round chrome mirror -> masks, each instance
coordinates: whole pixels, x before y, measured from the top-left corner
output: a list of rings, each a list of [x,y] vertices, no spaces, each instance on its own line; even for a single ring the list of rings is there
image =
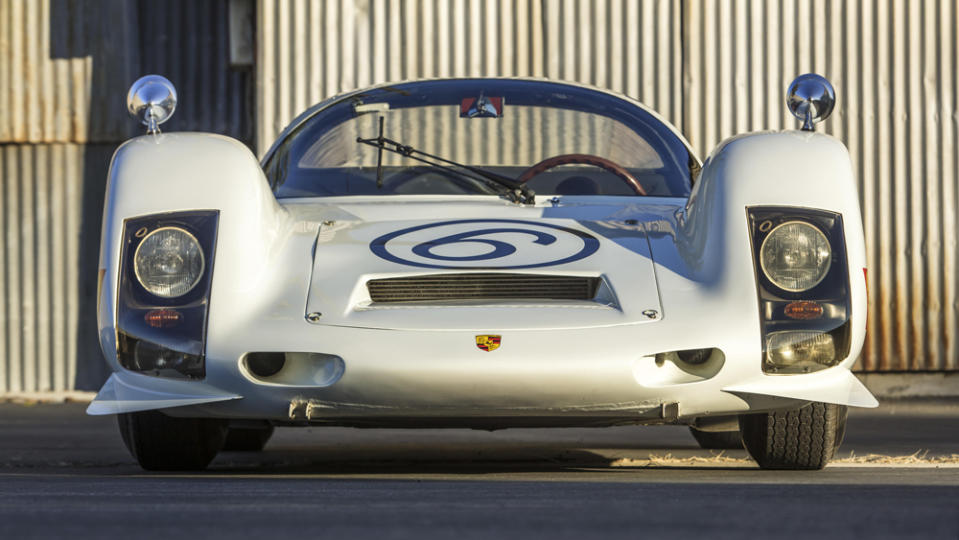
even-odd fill
[[[826,119],[832,111],[836,101],[834,89],[827,79],[817,74],[809,73],[798,76],[789,86],[786,97],[786,103],[791,113],[803,122],[802,131],[814,131],[814,123]]]
[[[147,132],[151,134],[159,133],[159,125],[168,120],[172,115],[176,107],[177,99],[176,91],[172,83],[164,77],[157,75],[146,75],[135,81],[128,92],[127,103],[129,113],[148,127]]]

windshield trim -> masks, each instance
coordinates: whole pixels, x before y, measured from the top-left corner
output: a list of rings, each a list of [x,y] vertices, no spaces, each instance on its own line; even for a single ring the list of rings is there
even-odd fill
[[[379,204],[456,203],[488,203],[506,207],[514,206],[498,195],[405,194],[375,195],[365,194],[361,195],[336,195],[305,197],[278,197],[277,201],[285,205],[292,204],[318,204],[336,206],[352,204]],[[533,208],[546,208],[554,206],[634,206],[638,204],[645,206],[661,204],[684,206],[689,197],[660,195],[652,196],[628,195],[537,195],[535,203],[529,206]]]
[[[559,108],[604,116],[613,121],[620,121],[652,144],[665,162],[670,163],[681,176],[671,177],[684,183],[685,187],[674,185],[671,191],[678,190],[688,194],[694,185],[702,165],[686,140],[676,129],[655,112],[641,103],[626,96],[587,85],[534,78],[509,77],[425,79],[394,84],[385,84],[336,96],[326,100],[305,111],[286,128],[261,161],[261,165],[269,181],[271,189],[278,195],[287,175],[288,155],[303,138],[297,135],[304,129],[308,132],[318,129],[332,121],[339,123],[340,109],[351,108],[369,98],[378,104],[384,97],[395,93],[390,107],[399,110],[409,107],[417,108],[435,87],[440,100],[449,100],[448,89],[456,90],[459,85],[488,84],[501,84],[511,92],[513,103],[536,106],[536,99],[559,100]],[[529,199],[530,194],[521,189],[520,199]],[[380,173],[377,166],[377,186],[381,186]],[[356,141],[367,142],[375,139],[364,140],[360,134]],[[317,124],[320,115],[325,119]],[[334,115],[329,122],[324,118]]]
[[[666,120],[656,111],[639,101],[624,94],[591,85],[569,81],[554,80],[540,77],[449,77],[447,78],[425,78],[406,81],[384,83],[335,95],[328,98],[312,106],[293,119],[278,136],[260,160],[261,166],[265,171],[270,160],[288,136],[316,115],[333,106],[346,101],[351,101],[367,92],[420,83],[446,81],[472,81],[481,80],[504,81],[518,81],[537,82],[583,89],[594,91],[620,100],[627,104],[641,109],[656,119],[682,142],[698,169],[702,168],[702,160],[697,156],[689,142],[675,126]]]

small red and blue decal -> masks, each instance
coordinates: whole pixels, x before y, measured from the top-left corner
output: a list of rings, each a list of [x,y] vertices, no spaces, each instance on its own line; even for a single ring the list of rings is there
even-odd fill
[[[478,98],[466,98],[461,100],[460,113],[460,117],[465,118],[500,118],[503,114],[504,99],[501,97],[489,97],[482,95]]]

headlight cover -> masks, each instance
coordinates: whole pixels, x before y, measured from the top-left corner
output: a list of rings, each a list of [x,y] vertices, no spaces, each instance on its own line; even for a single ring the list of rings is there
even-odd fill
[[[199,283],[205,269],[205,260],[203,251],[196,237],[180,227],[161,227],[147,234],[137,247],[134,259],[134,272],[138,281],[148,292],[162,298],[177,298],[189,292]]]
[[[851,295],[842,214],[819,209],[790,207],[751,206],[747,210],[760,312],[762,355],[762,369],[765,374],[786,375],[809,373],[835,366],[848,357],[851,345]]]
[[[214,263],[219,211],[214,210],[192,210],[131,217],[124,221],[117,296],[116,330],[117,336],[117,360],[122,367],[139,373],[163,377],[201,379],[205,377],[205,347],[208,308]]]
[[[820,283],[827,275],[831,265],[832,251],[827,237],[815,226],[802,221],[788,221],[777,226],[771,230],[762,243],[760,250],[760,264],[765,275],[774,285],[786,291],[793,292],[807,291]]]

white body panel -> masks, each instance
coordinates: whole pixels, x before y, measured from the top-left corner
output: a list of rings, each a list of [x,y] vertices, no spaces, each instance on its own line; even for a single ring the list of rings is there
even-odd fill
[[[849,371],[863,345],[866,312],[865,255],[858,198],[846,148],[828,135],[800,132],[752,134],[727,141],[708,160],[690,198],[564,196],[557,205],[540,196],[532,207],[489,196],[338,197],[276,201],[253,155],[237,142],[218,136],[185,133],[135,138],[117,150],[111,170],[103,227],[99,328],[104,354],[116,373],[88,410],[93,415],[162,408],[175,415],[387,425],[444,425],[445,420],[476,426],[681,422],[699,417],[795,407],[810,400],[869,407],[877,402]],[[131,373],[120,367],[116,357],[116,295],[123,219],[149,214],[198,209],[220,210],[206,341],[206,378],[201,381],[170,380]],[[851,298],[852,344],[849,356],[838,366],[809,375],[767,375],[762,372],[759,308],[746,207],[763,205],[814,208],[840,213],[845,227]],[[372,305],[363,284],[369,279],[441,272],[392,261],[370,251],[371,241],[394,232],[453,221],[488,224],[533,222],[578,231],[598,239],[598,248],[587,256],[561,264],[511,269],[550,262],[544,247],[522,235],[506,238],[519,249],[497,268],[482,265],[483,271],[598,276],[608,289],[592,302],[504,303],[385,307]],[[337,380],[306,376],[297,384],[258,383],[240,364],[245,354],[259,351],[314,352],[338,356],[346,368]],[[724,353],[696,371],[655,362],[657,352],[714,347]],[[551,253],[577,253],[578,239],[556,232]],[[476,348],[475,335],[501,334],[502,347],[489,353]],[[405,260],[416,260],[407,248],[421,238],[386,246]],[[322,314],[312,323],[305,316],[313,311]]]

